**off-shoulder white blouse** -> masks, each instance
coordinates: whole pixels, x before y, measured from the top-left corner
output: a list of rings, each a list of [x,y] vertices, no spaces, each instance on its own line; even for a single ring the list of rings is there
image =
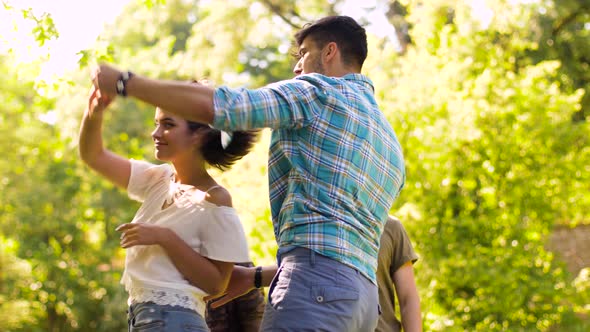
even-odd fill
[[[206,193],[189,186],[181,185],[185,194],[176,197],[171,205],[163,209],[164,202],[170,199],[180,188],[174,181],[174,172],[169,164],[157,165],[142,161],[131,160],[131,174],[128,186],[128,194],[130,198],[143,202],[132,222],[146,222],[171,229],[197,252],[210,259],[229,262],[250,262],[247,242],[243,227],[235,209],[230,207],[218,206],[205,200]],[[190,284],[176,268],[164,250],[157,244],[147,246],[137,246],[127,249],[125,269],[121,282],[129,293],[128,304],[151,301],[163,305],[175,305],[193,309],[203,316],[205,309],[203,298],[207,294],[202,290]]]

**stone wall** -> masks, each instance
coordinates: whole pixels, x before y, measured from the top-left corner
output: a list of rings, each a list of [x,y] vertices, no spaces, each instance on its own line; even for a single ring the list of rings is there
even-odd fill
[[[555,253],[560,258],[565,261],[569,270],[573,277],[577,276],[581,269],[588,267],[590,267],[590,225],[580,225],[573,228],[566,226],[557,226],[550,237],[547,247],[547,249]]]

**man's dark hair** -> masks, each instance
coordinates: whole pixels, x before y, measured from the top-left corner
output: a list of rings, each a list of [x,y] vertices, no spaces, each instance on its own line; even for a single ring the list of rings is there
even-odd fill
[[[347,65],[356,65],[361,68],[367,56],[367,39],[365,29],[358,24],[353,18],[346,16],[329,16],[320,19],[310,24],[306,24],[302,29],[295,34],[295,40],[298,47],[302,44],[305,39],[309,36],[318,47],[322,48],[330,42],[335,42],[338,46],[342,55],[343,62]]]

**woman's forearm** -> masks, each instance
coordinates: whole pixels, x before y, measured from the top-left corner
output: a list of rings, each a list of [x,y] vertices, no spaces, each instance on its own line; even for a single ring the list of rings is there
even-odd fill
[[[104,149],[102,137],[102,124],[103,112],[95,112],[91,114],[88,109],[84,112],[81,124],[79,136],[79,153],[82,160],[90,166],[92,167],[98,155],[104,152]]]
[[[233,263],[220,263],[225,266],[221,268],[208,259],[198,253],[184,241],[173,231],[166,228],[162,228],[162,234],[158,243],[166,252],[171,261],[182,275],[193,285],[201,289],[209,294],[215,294],[220,293],[225,290],[230,279]]]

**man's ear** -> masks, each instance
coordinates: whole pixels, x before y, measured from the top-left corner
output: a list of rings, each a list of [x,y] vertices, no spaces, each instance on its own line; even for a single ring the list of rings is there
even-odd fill
[[[323,57],[325,62],[330,62],[334,60],[337,55],[339,51],[338,46],[335,42],[329,42],[324,48],[322,54]]]

